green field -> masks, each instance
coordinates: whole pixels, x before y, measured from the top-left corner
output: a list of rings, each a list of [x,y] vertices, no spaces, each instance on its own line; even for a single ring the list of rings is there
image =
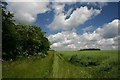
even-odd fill
[[[117,78],[118,76],[118,51],[106,50],[104,51],[49,51],[47,56],[44,58],[43,58],[40,56],[32,56],[28,58],[20,58],[15,61],[3,61],[3,70],[2,77],[5,78]]]

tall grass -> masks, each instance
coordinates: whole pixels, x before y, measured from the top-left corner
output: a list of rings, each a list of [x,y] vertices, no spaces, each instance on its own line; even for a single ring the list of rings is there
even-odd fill
[[[41,56],[32,56],[28,58],[21,58],[15,61],[11,61],[3,62],[3,76],[1,77],[6,78],[43,78],[49,75],[52,70],[53,58],[53,53],[49,53],[48,56],[44,57],[46,58],[41,58]]]
[[[86,69],[84,70],[93,76],[91,77],[100,78],[117,78],[118,76],[118,63],[119,65],[118,60],[118,51],[111,51],[113,50],[109,51],[110,50],[106,51],[70,51],[72,52],[68,51],[64,51],[58,52],[62,54],[66,61],[76,66],[78,66],[84,69]]]

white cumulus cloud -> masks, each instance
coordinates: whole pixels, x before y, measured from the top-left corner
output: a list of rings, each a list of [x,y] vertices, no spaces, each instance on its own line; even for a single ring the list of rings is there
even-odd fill
[[[63,29],[61,30],[66,30],[74,28],[82,24],[86,21],[88,20],[93,16],[98,15],[101,11],[102,10],[92,9],[94,8],[88,9],[88,7],[87,6],[78,8],[76,10],[75,9],[68,19],[66,19],[66,18],[68,14],[67,15],[62,12],[58,14],[55,14],[55,17],[53,21],[49,26],[48,24],[48,28],[53,29],[51,30]],[[61,8],[59,8],[60,10],[61,12]]]
[[[48,2],[36,2],[39,0],[29,0],[34,2],[19,2],[19,0],[18,0],[15,2],[11,2],[8,0],[7,1],[8,5],[7,6],[7,10],[14,14],[14,20],[15,20],[20,23],[24,23],[31,24],[31,23],[36,21],[37,14],[44,13],[49,10],[48,6],[47,8]]]
[[[86,32],[81,35],[76,33],[77,32],[71,31],[63,31],[56,34],[53,34],[52,36],[52,34],[48,36],[48,38],[51,42],[52,43],[51,48],[52,49],[59,50],[63,49],[61,50],[67,50],[65,49],[72,50],[76,50],[86,48],[98,48],[106,50],[113,49],[118,49],[118,40],[120,40],[120,36],[118,34],[118,30],[117,32],[119,20],[117,19],[113,20],[113,21],[106,24],[98,28],[91,33],[88,33]]]
[[[111,22],[102,26],[102,28],[98,28],[96,31],[96,33],[98,33],[102,36],[104,37],[102,38],[112,38],[117,36],[118,34],[118,27],[119,29],[118,25],[119,21],[120,20],[116,19]]]
[[[90,26],[86,27],[82,29],[84,33],[85,32],[88,32],[93,30],[93,26]]]

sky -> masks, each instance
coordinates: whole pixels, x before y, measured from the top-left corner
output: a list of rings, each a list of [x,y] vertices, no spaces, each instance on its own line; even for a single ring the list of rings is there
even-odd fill
[[[114,50],[118,49],[118,40],[120,40],[120,36],[118,34],[118,25],[119,21],[118,12],[118,2],[37,2],[37,0],[35,0],[32,2],[21,2],[18,0],[20,2],[11,2],[8,0],[7,3],[6,9],[15,15],[13,19],[18,23],[33,25],[40,27],[42,30],[42,31],[46,32],[46,36],[49,40],[51,43],[51,49],[58,50],[77,50],[87,48],[99,48],[103,50]]]

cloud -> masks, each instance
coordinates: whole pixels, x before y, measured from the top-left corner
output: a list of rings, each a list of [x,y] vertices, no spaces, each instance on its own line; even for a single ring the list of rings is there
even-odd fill
[[[102,39],[98,41],[97,40],[97,44],[102,45],[100,46],[110,45],[114,44],[114,38],[109,38],[111,39]]]
[[[70,33],[72,32],[66,31],[65,31],[52,35],[48,36],[48,38],[51,42],[52,43],[51,48],[55,48],[64,49],[68,49],[73,48],[71,49],[76,48],[74,44],[75,42],[73,41],[78,39],[79,41],[79,36],[74,32]]]
[[[70,29],[74,27],[78,27],[77,26],[82,24],[86,21],[90,19],[91,17],[99,14],[101,10],[91,9],[93,8],[89,9],[86,7],[88,6],[84,7],[78,8],[75,10],[74,10],[71,8],[65,15],[64,10],[65,4],[72,5],[70,4],[74,4],[77,2],[69,2],[65,1],[67,2],[53,2],[51,6],[51,7],[54,11],[55,12],[55,16],[54,20],[49,26],[50,29],[54,30],[59,29],[63,29],[65,30]],[[49,10],[50,10],[50,5],[48,8],[49,2],[50,1],[42,1],[44,2],[37,0],[11,0],[13,1],[9,0],[6,0],[8,4],[7,6],[7,10],[14,14],[14,18],[16,21],[16,22],[20,23],[31,24],[36,21],[37,15],[43,13],[44,13]],[[78,16],[76,15],[80,15],[80,17],[75,17],[73,16]],[[66,19],[66,17],[67,17],[70,16],[70,18]],[[56,26],[59,24],[61,24],[61,26]],[[84,13],[86,14],[81,14]],[[79,20],[76,20],[77,19]],[[74,25],[71,25],[72,24]]]
[[[117,36],[113,38],[104,39],[104,38],[98,41],[97,40],[97,45],[100,46],[101,49],[118,49],[118,39],[120,36]]]
[[[104,37],[102,38],[113,38],[117,36],[118,34],[118,25],[119,21],[120,20],[116,19],[111,22],[102,26],[102,28],[98,28],[96,31],[96,33],[98,33],[102,36]]]
[[[52,30],[59,30],[57,29],[68,30],[74,28],[82,24],[88,20],[93,16],[94,16],[98,15],[101,11],[102,10],[92,9],[94,8],[88,9],[88,7],[86,6],[84,7],[82,7],[78,8],[72,12],[72,13],[68,19],[65,18],[69,15],[68,14],[66,15],[62,12],[58,14],[55,14],[55,16],[53,21],[49,26],[48,24],[48,28],[50,28]]]
[[[76,33],[77,32],[71,31],[63,31],[56,34],[53,34],[52,36],[52,34],[48,36],[48,38],[51,42],[52,43],[51,48],[57,50],[76,50],[86,48],[99,48],[104,50],[107,49],[105,50],[114,49],[118,49],[118,40],[120,40],[120,36],[118,34],[117,36],[118,31],[115,30],[118,28],[118,25],[117,25],[119,21],[120,20],[116,19],[114,20],[113,21],[106,24],[98,28],[91,33],[85,32],[81,35]],[[117,35],[115,35],[111,37],[109,37],[109,33],[110,35],[115,34]],[[115,33],[113,33],[109,32],[111,31]],[[105,35],[108,34],[107,36]]]
[[[69,17],[71,14],[73,10],[73,8],[69,9],[66,15],[66,17]]]
[[[36,1],[38,0],[29,0],[31,1],[35,1],[33,2],[11,2],[8,0],[7,0],[8,2],[7,1],[8,5],[7,6],[7,10],[14,14],[14,18],[18,23],[22,23],[31,24],[36,21],[37,14],[45,13],[45,12],[49,10],[48,6],[47,8],[48,2],[43,2],[41,3]],[[20,0],[16,0],[18,1]]]
[[[82,29],[84,33],[85,32],[89,32],[93,30],[93,26],[90,26],[86,27]]]
[[[102,7],[106,6],[108,1],[107,0],[104,2],[99,2],[101,1],[97,2],[87,2],[87,6],[88,5],[96,6],[102,9]],[[82,5],[82,2],[81,3]]]
[[[64,3],[56,2],[54,3],[52,3],[51,8],[52,6],[52,10],[53,8],[56,15],[57,15],[63,12],[64,10],[65,4]]]
[[[12,0],[6,0],[7,4],[8,2],[7,9],[7,10],[14,14],[14,21],[15,19],[17,23],[20,23],[31,24],[36,21],[36,19],[38,14],[45,13],[45,12],[50,10],[50,5],[48,8],[49,2],[50,1],[45,0],[47,1],[32,0],[16,0],[18,1],[14,0],[10,1]],[[70,4],[68,5],[73,4],[72,2],[68,3],[69,2],[63,3],[65,2],[59,3],[61,2],[54,2],[52,6],[52,10],[53,8],[56,14],[57,14],[61,13],[64,9],[65,4]]]

